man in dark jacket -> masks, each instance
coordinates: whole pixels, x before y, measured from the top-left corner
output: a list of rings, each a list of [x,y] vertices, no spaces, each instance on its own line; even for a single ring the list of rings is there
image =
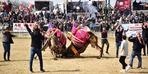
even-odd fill
[[[138,32],[137,31],[136,37],[131,37],[133,36],[129,37],[129,41],[132,42],[133,42],[133,48],[130,58],[130,64],[127,66],[126,71],[130,69],[130,67],[133,67],[133,60],[135,57],[136,55],[137,57],[139,62],[138,63],[138,67],[136,68],[142,68],[142,63],[141,50],[142,49],[144,45],[144,41],[140,33]]]
[[[142,28],[142,36],[145,42],[145,46],[143,48],[143,52],[144,54],[142,55],[146,56],[146,45],[147,47],[147,57],[148,55],[148,25],[144,25],[143,23]]]
[[[33,30],[32,32],[26,23],[25,25],[27,29],[27,30],[31,36],[31,50],[30,54],[31,52],[30,59],[30,71],[33,72],[32,65],[34,56],[36,53],[38,57],[40,62],[40,69],[43,73],[44,72],[43,65],[42,54],[41,50],[42,44],[42,40],[43,42],[44,37],[41,32],[39,28],[37,23],[36,23],[33,28]]]
[[[10,61],[10,51],[11,45],[9,44],[13,43],[12,37],[13,37],[15,36],[10,33],[10,28],[8,26],[4,26],[2,31],[3,37],[2,41],[4,49],[4,61]],[[6,60],[6,56],[7,54],[7,58]]]
[[[106,53],[109,54],[108,50],[109,48],[109,43],[107,37],[108,39],[108,32],[104,26],[103,29],[101,32],[101,38],[102,48],[103,50],[105,43],[107,47],[106,49]],[[103,54],[103,51],[102,52]]]
[[[118,58],[119,47],[120,47],[122,40],[123,31],[124,31],[122,27],[120,26],[122,25],[118,25],[116,28],[115,35],[116,47],[116,58]]]

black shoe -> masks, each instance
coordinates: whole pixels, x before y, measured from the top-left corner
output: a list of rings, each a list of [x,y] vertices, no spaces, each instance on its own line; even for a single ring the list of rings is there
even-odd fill
[[[37,59],[37,56],[35,56],[34,59]]]
[[[42,72],[45,72],[45,70],[43,69],[39,70]]]
[[[5,58],[4,61],[7,61]]]
[[[33,70],[31,68],[30,71],[31,72],[33,73]]]
[[[143,54],[143,56],[146,56],[146,54]]]
[[[137,69],[142,69],[142,67],[140,66],[138,66]]]
[[[107,54],[110,54],[108,53],[110,52],[106,51]]]

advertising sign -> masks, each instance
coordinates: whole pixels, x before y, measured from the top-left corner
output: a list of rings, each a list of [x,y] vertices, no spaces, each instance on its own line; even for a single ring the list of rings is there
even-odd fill
[[[13,32],[27,32],[26,27],[23,25],[27,24],[28,25],[30,29],[34,29],[33,28],[34,23],[13,23]]]
[[[127,36],[128,37],[132,35],[135,36],[136,34],[136,32],[138,32],[142,33],[142,23],[135,23],[131,24],[122,24],[122,28],[123,26],[124,30],[127,30],[126,34]]]

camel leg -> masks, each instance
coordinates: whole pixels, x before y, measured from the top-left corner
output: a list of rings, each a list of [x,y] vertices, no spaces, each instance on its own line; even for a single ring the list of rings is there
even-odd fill
[[[100,56],[99,54],[100,58],[101,58],[103,54],[103,49],[100,50]]]
[[[51,47],[50,45],[51,52],[53,56],[54,60],[57,60],[57,55],[56,50],[58,50],[56,46],[55,38],[56,39],[54,36],[50,41],[51,41]]]
[[[47,39],[43,46],[41,50],[44,51],[45,51],[45,50],[49,45],[49,40]]]
[[[76,49],[73,45],[71,45],[71,49],[74,54],[76,57],[80,56],[80,55]]]
[[[102,56],[102,50],[103,52],[102,46],[101,48],[98,44],[98,40],[97,36],[96,36],[91,32],[89,32],[91,37],[90,37],[89,41],[90,39],[90,44],[91,44],[93,48],[93,45],[96,49],[100,51],[98,58],[100,59]]]
[[[51,49],[52,56],[53,54],[53,59],[56,60],[57,60],[57,54],[52,50]]]
[[[98,57],[100,60],[101,58],[103,53],[103,49],[97,44],[96,45],[96,49],[100,51],[100,53]]]

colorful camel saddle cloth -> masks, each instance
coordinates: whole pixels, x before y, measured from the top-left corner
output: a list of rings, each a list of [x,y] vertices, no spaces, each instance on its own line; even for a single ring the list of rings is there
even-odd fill
[[[72,35],[73,33],[72,38],[71,40],[74,45],[81,48],[81,47],[85,46],[83,45],[86,44],[88,41],[90,36],[88,32],[89,31],[90,31],[88,27],[85,27],[78,29],[74,31],[72,31]]]
[[[47,30],[46,35],[48,38],[54,38],[55,41],[57,46],[61,46],[66,45],[66,38],[63,32],[60,30],[56,28],[52,28],[52,29]]]

